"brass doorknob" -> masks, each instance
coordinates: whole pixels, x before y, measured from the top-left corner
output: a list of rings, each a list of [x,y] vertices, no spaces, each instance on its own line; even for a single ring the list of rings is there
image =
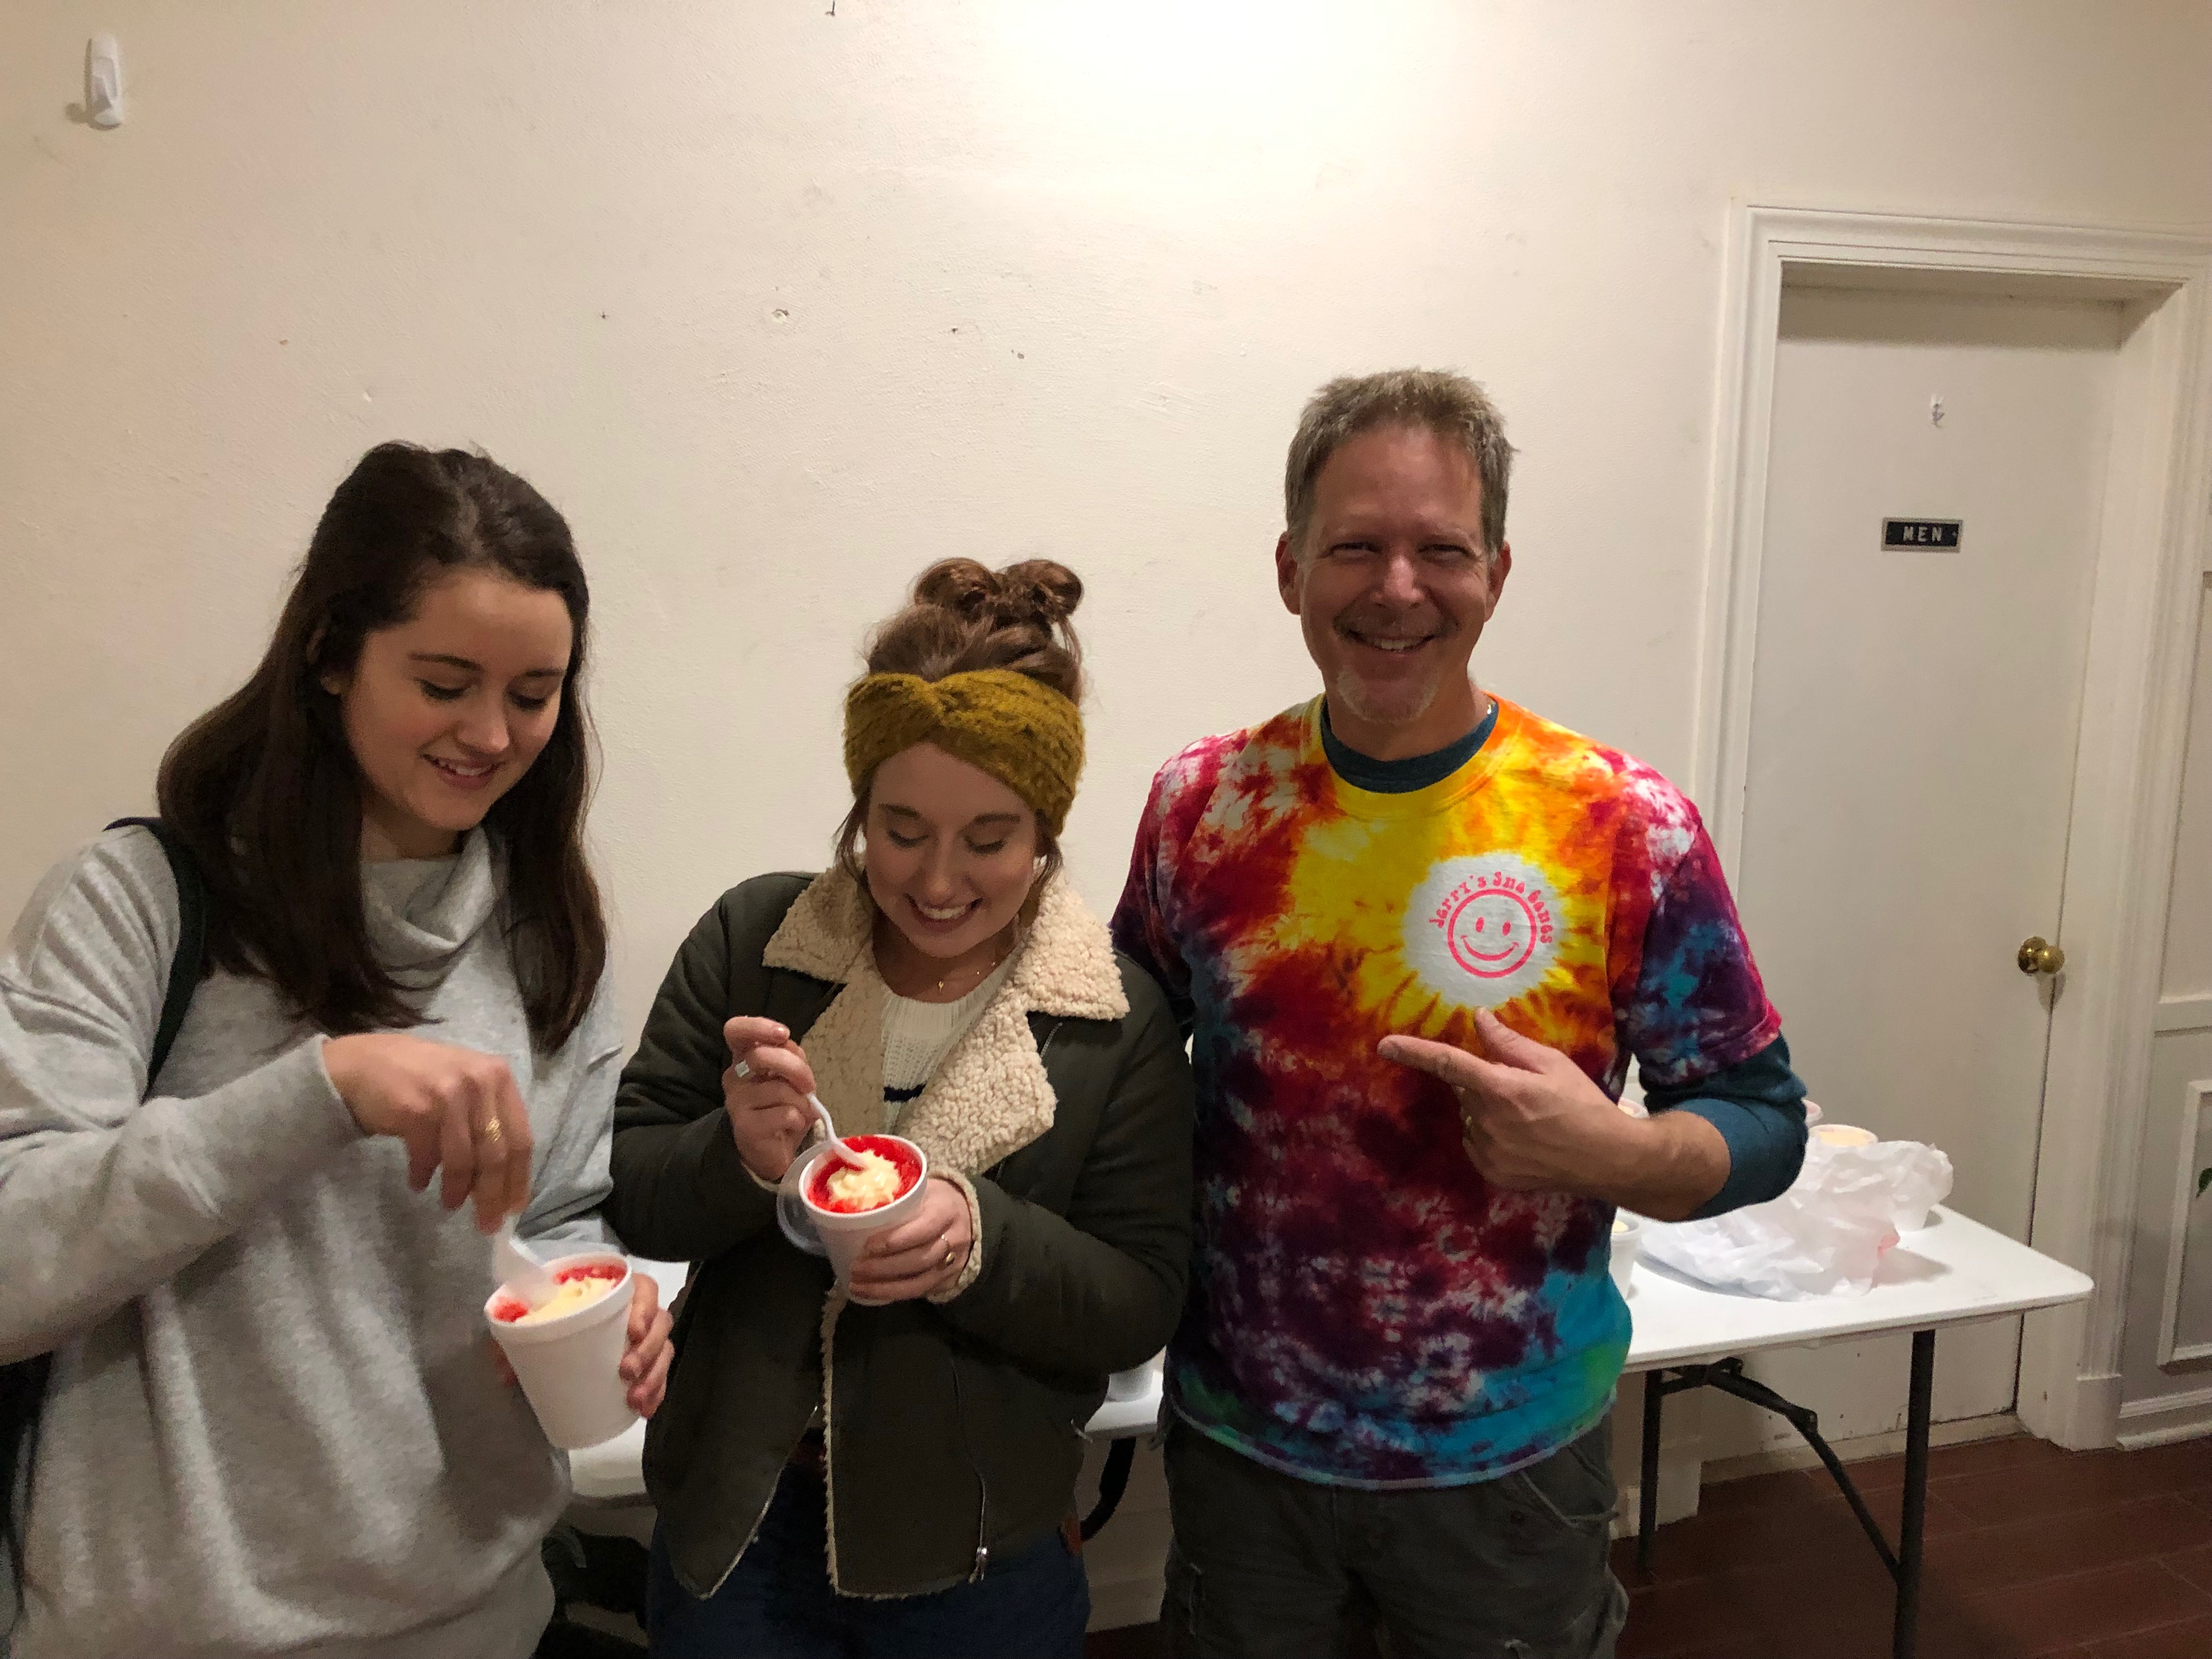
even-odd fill
[[[2046,941],[2039,936],[2031,936],[2020,946],[2015,961],[2021,972],[2031,975],[2055,975],[2064,968],[2066,957],[2063,948]]]

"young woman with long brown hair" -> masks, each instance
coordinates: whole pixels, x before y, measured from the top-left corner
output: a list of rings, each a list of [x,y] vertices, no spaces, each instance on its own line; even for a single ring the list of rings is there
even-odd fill
[[[486,1232],[519,1212],[522,1233],[600,1240],[619,1040],[605,977],[606,926],[581,844],[591,764],[583,696],[588,595],[567,524],[528,483],[479,455],[392,443],[369,451],[328,503],[261,664],[243,688],[184,731],[160,768],[161,816],[205,890],[204,971],[158,1076],[146,1074],[165,982],[183,936],[181,890],[153,834],[118,828],[59,864],[33,895],[0,963],[0,1359],[40,1384],[9,1510],[22,1591],[13,1657],[528,1655],[551,1608],[538,1546],[566,1502],[566,1467],[496,1364],[481,1320],[494,1279]],[[667,1366],[666,1319],[641,1275],[623,1369],[640,1411],[656,1407]]]

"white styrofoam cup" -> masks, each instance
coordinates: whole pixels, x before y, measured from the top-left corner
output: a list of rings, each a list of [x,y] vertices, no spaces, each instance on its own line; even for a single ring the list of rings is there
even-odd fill
[[[814,1224],[838,1282],[849,1289],[850,1267],[872,1235],[910,1219],[921,1206],[929,1176],[928,1158],[921,1148],[899,1136],[869,1137],[895,1141],[909,1149],[919,1164],[919,1174],[907,1191],[886,1205],[862,1212],[831,1211],[817,1204],[811,1194],[815,1174],[822,1158],[834,1156],[826,1141],[806,1154],[798,1185],[805,1213]],[[853,1300],[866,1304],[867,1298],[854,1297]]]
[[[595,1445],[621,1434],[636,1419],[618,1370],[626,1347],[633,1274],[618,1251],[594,1250],[547,1261],[550,1271],[599,1261],[621,1262],[625,1273],[604,1296],[576,1310],[538,1323],[521,1324],[494,1318],[492,1309],[509,1295],[503,1286],[485,1302],[484,1317],[551,1443],[565,1450]]]
[[[1631,1292],[1633,1267],[1640,1253],[1642,1226],[1642,1218],[1622,1210],[1616,1216],[1611,1237],[1610,1273],[1617,1286],[1624,1296]]]

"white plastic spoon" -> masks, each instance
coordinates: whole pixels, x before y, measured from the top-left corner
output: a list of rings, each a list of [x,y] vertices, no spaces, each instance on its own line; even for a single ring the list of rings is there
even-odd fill
[[[544,1305],[555,1295],[556,1283],[544,1266],[517,1237],[511,1216],[501,1226],[494,1239],[495,1270],[499,1273],[503,1287],[519,1297],[532,1311]]]
[[[868,1155],[853,1147],[839,1137],[828,1109],[817,1095],[810,1093],[806,1098],[818,1118],[834,1155],[850,1167],[862,1168]]]

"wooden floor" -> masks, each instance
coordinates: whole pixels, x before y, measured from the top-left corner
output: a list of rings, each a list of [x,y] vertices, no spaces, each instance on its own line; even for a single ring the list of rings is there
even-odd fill
[[[2212,1659],[2212,1438],[2136,1452],[2065,1453],[2034,1439],[2014,1438],[1940,1449],[1931,1454],[1920,1659]],[[1619,1659],[1878,1659],[1890,1652],[1891,1588],[1887,1575],[1832,1483],[1818,1469],[1764,1476],[1705,1488],[1698,1516],[1662,1529],[1651,1578],[1635,1574],[1632,1542],[1616,1546],[1615,1569],[1631,1592],[1633,1608]],[[1854,1464],[1853,1475],[1893,1538],[1902,1488],[1902,1458]],[[1148,1659],[1161,1650],[1156,1625],[1097,1634],[1089,1641],[1090,1659]]]

